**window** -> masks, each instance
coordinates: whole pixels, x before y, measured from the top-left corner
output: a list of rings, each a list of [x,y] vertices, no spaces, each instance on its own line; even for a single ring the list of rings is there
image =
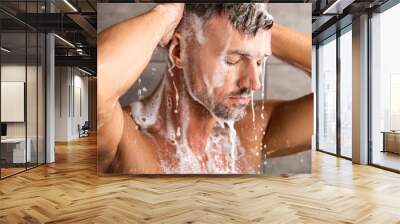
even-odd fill
[[[318,90],[318,127],[318,149],[324,151],[332,153],[336,153],[336,83],[336,36],[333,36],[326,41],[326,43],[320,44],[318,50]]]
[[[340,154],[345,157],[352,158],[352,34],[351,25],[344,29],[340,37]]]
[[[370,104],[371,134],[372,146],[371,159],[373,164],[397,170],[400,170],[400,64],[398,58],[398,52],[400,52],[400,33],[396,28],[400,19],[400,3],[381,13],[373,15],[371,19],[371,74],[371,95]]]

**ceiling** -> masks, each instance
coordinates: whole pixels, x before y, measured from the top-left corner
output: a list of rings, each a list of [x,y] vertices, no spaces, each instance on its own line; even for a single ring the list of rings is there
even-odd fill
[[[389,1],[390,0],[311,0],[313,7],[313,17],[312,21],[313,29],[313,44],[317,44],[327,38],[333,34],[338,30],[342,29],[352,23],[353,17],[356,17],[363,13],[370,11],[372,11],[377,8]]]
[[[97,0],[48,0],[47,5],[45,0],[0,0],[0,25],[2,33],[2,46],[12,50],[8,53],[2,52],[2,59],[17,62],[23,60],[26,54],[28,59],[35,57],[36,53],[38,49],[35,44],[30,42],[38,42],[32,39],[39,33],[48,32],[52,32],[56,34],[55,43],[56,65],[69,66],[78,66],[94,74],[96,73],[96,32],[97,22],[96,18]],[[39,50],[44,46],[39,45]],[[28,33],[25,39],[25,32]]]

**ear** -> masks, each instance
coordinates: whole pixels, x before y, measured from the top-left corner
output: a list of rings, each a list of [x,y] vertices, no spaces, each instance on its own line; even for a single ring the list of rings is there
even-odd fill
[[[168,53],[169,60],[175,64],[175,67],[182,69],[182,44],[181,46],[182,41],[182,37],[180,33],[179,32],[175,32],[172,37],[171,42],[169,46]]]

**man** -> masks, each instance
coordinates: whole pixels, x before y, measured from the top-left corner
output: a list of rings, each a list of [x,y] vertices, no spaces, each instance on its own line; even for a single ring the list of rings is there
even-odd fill
[[[280,156],[309,149],[312,135],[312,95],[291,101],[253,100],[253,92],[261,88],[260,78],[267,58],[271,53],[271,38],[272,40],[272,53],[309,72],[311,63],[311,39],[305,35],[275,24],[265,8],[266,4],[254,3],[244,3],[180,4],[176,3],[158,5],[146,14],[125,21],[111,27],[99,34],[98,43],[98,117],[99,121],[98,132],[99,170],[103,172],[138,174],[182,173],[186,174],[259,173],[261,161],[267,157]],[[132,103],[130,107],[122,109],[118,100],[136,81],[148,63],[154,50],[158,45],[167,46],[170,66],[163,80],[151,96],[138,102]]]

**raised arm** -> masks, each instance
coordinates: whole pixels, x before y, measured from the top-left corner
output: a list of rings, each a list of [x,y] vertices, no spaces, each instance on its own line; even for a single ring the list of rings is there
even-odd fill
[[[263,152],[264,158],[278,157],[292,154],[311,149],[311,139],[313,132],[313,94],[310,94],[291,101],[283,101],[275,105],[272,109],[272,114],[267,129],[266,134],[263,139],[263,143],[266,147]]]
[[[272,50],[272,54],[287,62],[307,72],[311,77],[311,54],[312,50],[311,39],[311,34],[304,33],[292,30],[284,26],[275,23],[272,28],[272,36],[271,40]]]
[[[282,101],[272,106],[271,117],[263,140],[263,144],[267,146],[263,151],[264,158],[278,157],[292,154],[306,150],[311,149],[311,139],[313,132],[313,93],[291,101]],[[274,24],[272,31],[271,46],[272,44],[272,53],[283,60],[305,71],[311,76],[311,56],[312,48],[311,35],[295,31],[278,24]]]
[[[148,12],[140,16],[126,20],[105,30],[98,35],[98,109],[98,146],[100,162],[105,167],[112,162],[121,138],[124,124],[123,117],[123,112],[118,100],[135,82],[149,62],[153,52],[159,43],[167,43],[174,30],[183,14],[183,4],[174,3],[158,5]]]

